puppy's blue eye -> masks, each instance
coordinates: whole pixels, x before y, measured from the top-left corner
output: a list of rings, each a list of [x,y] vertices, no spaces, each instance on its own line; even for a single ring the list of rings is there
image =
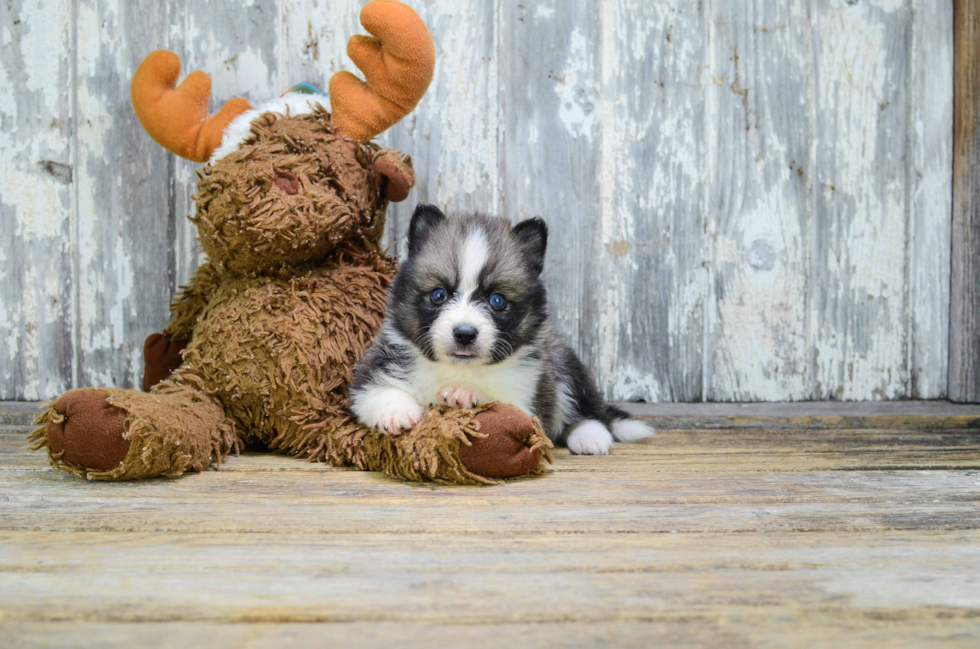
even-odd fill
[[[490,296],[489,303],[493,309],[499,310],[503,309],[506,305],[506,300],[503,295],[499,293],[495,293]]]
[[[436,304],[440,304],[446,301],[448,296],[446,291],[441,287],[433,290],[431,297],[432,302]]]

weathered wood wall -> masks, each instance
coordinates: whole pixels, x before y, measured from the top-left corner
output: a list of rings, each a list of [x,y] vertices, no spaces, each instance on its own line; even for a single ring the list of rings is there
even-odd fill
[[[976,281],[980,274],[980,133],[977,128],[980,117],[980,4],[970,0],[955,0],[955,30],[954,81],[956,94],[954,121],[954,182],[953,196],[951,292],[958,297],[951,305],[949,396],[955,401],[980,402],[980,358],[976,351],[980,346],[980,284]]]
[[[555,319],[614,398],[658,401],[936,398],[947,394],[952,177],[953,5],[951,0],[752,0],[692,2],[632,0],[412,1],[434,33],[439,60],[432,88],[415,113],[381,139],[414,155],[420,182],[408,201],[392,208],[388,236],[401,252],[410,209],[420,199],[454,209],[484,209],[517,218],[542,214],[553,229],[547,270]],[[304,79],[323,86],[334,70],[353,67],[343,52],[363,0],[172,0],[11,0],[0,9],[0,399],[37,399],[82,384],[139,385],[142,339],[165,324],[170,295],[200,261],[188,215],[196,167],[163,152],[142,132],[129,104],[129,79],[143,55],[165,47],[214,78],[214,105],[235,94],[261,101]]]

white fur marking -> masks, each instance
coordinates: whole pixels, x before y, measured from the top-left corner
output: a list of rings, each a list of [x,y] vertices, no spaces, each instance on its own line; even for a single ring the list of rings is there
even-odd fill
[[[407,375],[404,379],[384,374],[385,387],[395,388],[411,395],[422,405],[438,404],[441,391],[450,386],[469,389],[480,403],[497,400],[514,405],[530,416],[536,416],[533,406],[538,382],[544,369],[540,360],[531,360],[526,357],[533,351],[532,347],[521,348],[513,355],[499,363],[491,365],[469,364],[455,364],[431,361],[422,356],[414,346],[391,326],[386,323],[384,334],[390,342],[409,354],[411,361],[406,367]],[[351,395],[354,401],[353,410],[360,420],[365,421],[358,409],[358,395]]]
[[[490,253],[487,237],[483,229],[478,228],[469,232],[457,250],[458,256],[459,282],[453,299],[443,307],[440,314],[432,326],[431,335],[437,357],[446,362],[454,363],[451,353],[455,346],[453,331],[456,327],[464,324],[474,327],[477,331],[477,338],[472,348],[475,355],[473,361],[484,361],[488,360],[496,339],[496,326],[484,309],[469,302],[469,298],[479,287],[479,279]]]
[[[631,419],[615,419],[611,425],[611,432],[614,439],[620,442],[634,442],[648,437],[655,434],[655,430],[644,422],[639,420]]]
[[[573,427],[568,436],[566,443],[571,453],[578,455],[604,455],[608,454],[614,439],[604,424],[596,420],[584,420]]]
[[[479,307],[467,301],[464,297],[456,296],[442,311],[432,326],[431,335],[437,357],[451,363],[454,362],[449,353],[455,348],[455,340],[453,332],[457,326],[465,324],[472,326],[477,330],[477,338],[472,347],[474,361],[485,361],[489,359],[493,344],[496,339],[496,327],[491,318]]]
[[[458,294],[462,296],[464,301],[479,287],[479,277],[487,261],[489,253],[488,244],[485,232],[478,228],[468,233],[459,250],[460,283],[458,289]]]

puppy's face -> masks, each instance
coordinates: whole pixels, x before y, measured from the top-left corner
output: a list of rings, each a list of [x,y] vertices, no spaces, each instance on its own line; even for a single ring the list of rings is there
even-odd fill
[[[545,291],[540,277],[547,239],[547,227],[541,219],[532,219],[511,227],[507,220],[477,215],[447,217],[432,206],[420,205],[413,216],[409,236],[409,259],[403,264],[394,284],[389,314],[396,329],[430,360],[460,365],[483,365],[501,362],[533,339],[545,320],[547,312]]]

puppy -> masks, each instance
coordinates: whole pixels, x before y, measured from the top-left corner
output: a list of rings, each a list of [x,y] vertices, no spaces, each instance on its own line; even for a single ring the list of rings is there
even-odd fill
[[[355,368],[350,393],[353,413],[363,424],[394,435],[419,423],[427,406],[435,403],[465,409],[493,399],[512,404],[532,416],[538,416],[551,440],[565,443],[574,454],[607,454],[614,439],[623,442],[639,440],[654,433],[650,427],[605,402],[585,367],[548,322],[547,295],[541,278],[547,239],[547,225],[537,217],[512,226],[504,219],[478,215],[454,215],[448,218],[434,206],[420,204],[413,213],[409,234],[409,255],[395,278],[382,330]]]

